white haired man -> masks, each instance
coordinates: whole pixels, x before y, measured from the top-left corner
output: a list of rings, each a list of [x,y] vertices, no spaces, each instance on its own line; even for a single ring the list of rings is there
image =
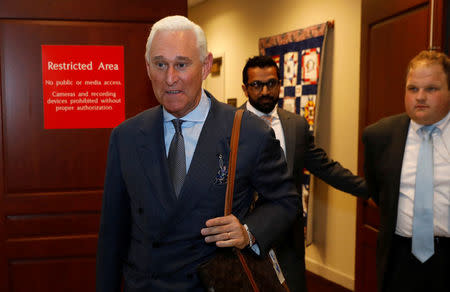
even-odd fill
[[[267,253],[274,240],[292,224],[298,211],[299,199],[279,144],[270,127],[257,117],[247,112],[243,116],[236,171],[233,215],[223,216],[230,139],[233,119],[236,109],[217,101],[213,96],[202,89],[202,82],[209,74],[213,56],[207,52],[205,36],[201,28],[183,16],[169,16],[154,24],[150,33],[145,56],[148,73],[156,97],[161,105],[147,110],[126,121],[113,130],[110,140],[100,227],[97,260],[97,291],[111,292],[120,291],[123,277],[124,291],[204,291],[196,274],[197,267],[214,256],[218,248],[236,247],[240,249],[257,246],[261,255]],[[263,203],[249,213],[255,191],[262,195]]]

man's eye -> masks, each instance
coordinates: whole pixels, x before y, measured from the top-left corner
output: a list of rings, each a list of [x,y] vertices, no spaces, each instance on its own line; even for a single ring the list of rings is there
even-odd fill
[[[161,69],[165,68],[165,64],[161,62],[157,62],[153,64],[159,69]]]
[[[426,91],[431,92],[437,91],[439,89],[436,87],[428,87],[427,86]]]
[[[254,88],[258,88],[261,87],[261,82],[257,81],[255,81],[249,84],[249,85]]]
[[[178,67],[176,68],[183,69],[187,67],[187,64],[185,63],[178,63],[176,66]]]
[[[407,90],[413,92],[417,92],[418,90],[418,88],[416,87],[408,87]]]

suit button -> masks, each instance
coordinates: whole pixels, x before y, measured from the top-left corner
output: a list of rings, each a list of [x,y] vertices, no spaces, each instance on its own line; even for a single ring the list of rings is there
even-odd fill
[[[160,242],[156,241],[152,243],[152,247],[155,248],[160,248],[161,244]]]
[[[141,215],[143,212],[143,208],[138,208],[138,210],[137,210],[139,215]]]
[[[157,279],[158,278],[158,274],[155,272],[154,271],[151,275],[152,280],[153,279]]]

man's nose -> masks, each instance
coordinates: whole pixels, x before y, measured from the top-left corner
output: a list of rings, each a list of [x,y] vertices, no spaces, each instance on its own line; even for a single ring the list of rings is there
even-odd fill
[[[419,89],[418,93],[417,91],[416,99],[420,101],[422,101],[426,100],[427,93],[426,92],[424,89]]]
[[[172,85],[176,83],[177,82],[179,78],[178,73],[173,66],[169,66],[169,67],[166,73],[166,82],[168,85]]]
[[[263,84],[262,86],[261,93],[263,95],[265,95],[269,93],[270,91],[267,84]]]

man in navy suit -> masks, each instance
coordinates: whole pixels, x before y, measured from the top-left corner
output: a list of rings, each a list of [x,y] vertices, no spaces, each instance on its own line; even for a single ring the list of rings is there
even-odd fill
[[[422,51],[410,61],[407,71],[404,101],[406,113],[396,115],[384,118],[366,128],[362,137],[365,147],[365,173],[372,198],[378,204],[380,211],[380,225],[377,243],[377,278],[379,291],[450,291],[450,99],[450,59],[445,54],[433,51]],[[431,154],[425,159],[421,159],[423,153]],[[428,164],[428,171],[421,171]]]
[[[236,171],[233,215],[223,217],[229,153],[229,143],[235,109],[219,102],[200,87],[210,71],[213,56],[207,51],[204,33],[200,27],[182,16],[171,16],[154,23],[148,39],[145,56],[148,73],[156,97],[161,105],[150,109],[126,121],[112,131],[109,147],[99,236],[97,260],[97,291],[111,292],[120,291],[123,279],[124,291],[203,291],[196,273],[197,267],[214,256],[217,249],[226,247],[249,248],[262,255],[267,253],[275,239],[287,230],[294,220],[298,211],[299,199],[279,144],[271,128],[253,114],[246,111],[243,115]],[[261,203],[249,213],[255,190],[261,197]],[[179,155],[181,149],[184,157],[174,164],[170,158]]]
[[[242,88],[249,102],[245,103],[242,107],[265,119],[270,120],[270,124],[274,130],[276,137],[279,141],[286,156],[289,171],[293,176],[299,193],[302,193],[302,184],[304,180],[303,169],[305,168],[309,171],[329,184],[343,191],[364,197],[368,196],[366,183],[363,178],[354,175],[339,163],[330,159],[324,150],[316,146],[308,123],[304,117],[287,111],[277,106],[279,98],[280,86],[280,74],[278,66],[270,56],[256,56],[249,59],[243,69],[243,83]],[[278,238],[274,246],[277,257],[291,292],[306,292],[304,234],[303,230],[304,222],[301,210],[294,223],[288,231]],[[302,202],[300,201],[300,211]]]

